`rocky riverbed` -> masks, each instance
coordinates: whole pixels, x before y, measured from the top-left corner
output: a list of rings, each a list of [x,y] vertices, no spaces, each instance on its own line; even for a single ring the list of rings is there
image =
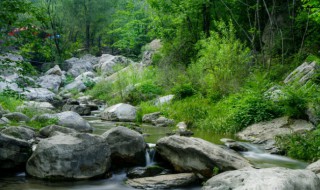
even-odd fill
[[[83,80],[99,81],[101,76],[97,76],[93,71],[98,68],[108,75],[108,80],[112,80],[124,70],[117,72],[113,70],[113,65],[120,64],[124,66],[132,65],[138,69],[144,65],[132,62],[121,56],[104,55],[99,58],[87,55],[81,58],[73,58],[66,61],[68,67],[64,71],[55,65],[36,81],[42,88],[27,87],[28,91],[23,91],[14,85],[17,78],[7,77],[4,82],[7,87],[11,85],[11,89],[24,94],[26,100],[22,106],[13,113],[0,107],[0,120],[2,127],[0,131],[0,189],[86,189],[92,190],[99,189],[132,189],[136,188],[145,189],[208,189],[212,190],[229,189],[270,189],[278,188],[282,190],[297,189],[305,189],[316,190],[320,188],[319,167],[317,163],[307,167],[308,164],[279,155],[274,140],[277,134],[288,134],[292,132],[305,132],[313,129],[314,125],[304,120],[293,120],[287,117],[277,118],[269,122],[263,122],[250,126],[236,136],[228,136],[213,134],[209,132],[191,131],[183,120],[173,127],[174,121],[158,112],[143,115],[142,124],[135,123],[138,108],[126,103],[107,105],[88,96],[80,95],[75,99],[68,94],[68,90],[84,91],[86,87]],[[39,131],[27,126],[30,121],[40,122],[54,121],[55,124],[46,126]],[[19,111],[27,108],[42,110],[41,113],[31,118]],[[67,73],[76,77],[75,81],[61,88],[61,82]],[[171,102],[173,95],[156,98],[155,105]],[[18,126],[10,126],[12,122],[18,123]],[[264,184],[274,184],[268,187]],[[241,142],[243,140],[252,142]]]

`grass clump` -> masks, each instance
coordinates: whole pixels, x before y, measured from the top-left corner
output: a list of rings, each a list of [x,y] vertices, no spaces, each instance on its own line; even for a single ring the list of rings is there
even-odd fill
[[[293,158],[309,161],[315,161],[319,159],[320,159],[320,130],[318,126],[318,129],[313,131],[308,132],[304,134],[297,134],[282,136],[277,137],[276,140],[277,144],[281,149],[285,151],[287,155]]]
[[[143,68],[139,68],[139,66],[132,66],[122,70],[115,74],[112,78],[99,82],[88,91],[86,93],[98,99],[105,101],[109,104],[113,104],[123,102],[127,102],[136,105],[143,101],[147,101],[153,99],[159,95],[163,93],[162,87],[156,83],[158,70],[153,67]]]

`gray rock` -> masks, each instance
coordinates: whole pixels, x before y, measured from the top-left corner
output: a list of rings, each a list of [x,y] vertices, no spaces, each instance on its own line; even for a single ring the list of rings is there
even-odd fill
[[[6,81],[0,81],[0,92],[2,92],[7,89],[9,89],[17,92],[21,92],[22,90],[15,82],[11,82],[4,80]]]
[[[122,68],[126,67],[131,64],[133,64],[133,61],[123,56],[115,56],[108,54],[103,54],[99,62],[95,67],[96,70],[100,70],[103,75],[108,75],[108,76],[116,72],[115,67],[122,67]]]
[[[89,59],[83,58],[77,59],[79,58],[72,58],[65,61],[69,68],[67,72],[67,74],[74,76],[72,77],[76,77],[78,76],[82,73],[90,71],[93,71],[93,64],[91,60]]]
[[[144,53],[143,51],[142,62],[145,65],[150,65],[152,62],[152,58],[155,53],[162,47],[161,41],[158,39],[156,39],[154,40],[148,44],[146,49],[147,49]]]
[[[110,121],[135,121],[136,117],[136,109],[135,107],[128,104],[120,103],[107,108],[101,113],[102,119]]]
[[[1,133],[6,134],[4,135],[12,136],[12,137],[27,141],[34,139],[36,135],[35,131],[27,127],[22,127],[24,126],[18,127],[11,126],[13,127],[8,127],[1,131]]]
[[[29,109],[34,110],[45,112],[52,112],[50,111],[54,110],[54,106],[48,102],[44,102],[28,101],[24,101],[22,106],[17,107],[17,110],[21,111],[25,109]]]
[[[26,163],[28,159],[31,155],[32,153],[31,144],[26,141],[12,137],[13,136],[8,136],[4,134],[0,133],[0,167],[1,171],[6,170],[17,170],[24,169]]]
[[[319,69],[319,67],[316,62],[305,62],[288,75],[284,81],[285,84],[294,83],[292,82],[297,82],[302,85],[306,84],[306,83],[316,75]]]
[[[142,178],[130,179],[125,182],[130,186],[140,189],[169,189],[174,188],[183,187],[191,185],[198,182],[198,178],[195,174],[189,173],[182,173],[180,174],[160,175],[161,176],[151,177]]]
[[[7,109],[6,111],[0,104],[0,114],[2,115],[8,113]]]
[[[223,138],[219,140],[222,142],[229,148],[236,151],[248,151],[248,148],[243,145],[240,143],[232,139]]]
[[[81,73],[77,78],[76,76],[75,80],[80,80],[84,82],[84,81],[88,81],[89,80],[93,81],[93,78],[97,77],[96,76],[96,74],[90,71],[83,73]]]
[[[132,130],[125,127],[119,126],[120,127],[113,128],[101,135],[106,140],[109,145],[111,150],[111,154],[112,162],[118,166],[129,165],[144,165],[145,163],[145,154],[146,144],[142,135],[137,132]]]
[[[229,189],[236,190],[256,190],[260,189],[267,190],[300,190],[305,189],[312,190],[318,190],[320,186],[320,180],[315,174],[310,171],[306,170],[294,170],[283,168],[269,168],[261,169],[245,168],[240,170],[225,172],[213,177],[204,184],[203,190],[225,190]]]
[[[287,117],[282,117],[270,121],[257,123],[250,126],[246,128],[242,131],[237,134],[237,135],[240,139],[248,141],[252,141],[253,143],[257,143],[262,144],[267,147],[270,147],[275,146],[275,137],[279,135],[288,135],[294,133],[302,133],[314,129],[314,126],[310,123],[304,120],[291,120]]]
[[[3,118],[0,118],[0,124],[9,124],[10,122],[10,120],[5,117],[1,117]]]
[[[279,101],[288,97],[286,95],[283,91],[282,87],[277,85],[275,86],[274,86],[267,90],[264,94],[265,97],[275,102],[279,102]]]
[[[30,118],[24,114],[19,112],[15,112],[11,113],[5,114],[3,116],[10,120],[20,122],[20,121],[24,121],[26,122],[30,121]]]
[[[91,113],[91,107],[87,105],[73,105],[65,104],[62,109],[62,111],[72,111],[78,113],[80,115],[90,115]]]
[[[43,88],[47,88],[45,89],[52,90],[54,92],[58,92],[59,89],[62,81],[61,76],[57,75],[47,75],[43,76],[38,79],[38,84]]]
[[[162,112],[154,112],[156,113],[145,114],[142,119],[142,122],[147,123],[152,123],[157,119],[160,117],[161,113]]]
[[[7,53],[4,55],[0,56],[0,62],[1,62],[6,59],[7,59],[13,62],[23,61],[24,60],[22,56],[18,54],[12,53]]]
[[[110,168],[110,150],[105,140],[101,137],[83,133],[71,134],[64,134],[60,133],[46,139],[41,140],[27,163],[26,171],[31,176],[43,179],[58,180],[73,180],[86,179],[101,176]]]
[[[127,173],[127,177],[131,179],[134,178],[152,177],[154,176],[161,175],[166,172],[166,171],[167,170],[162,167],[155,165],[151,166],[145,167],[136,167],[132,169],[130,169]]]
[[[73,129],[60,126],[56,125],[49,125],[51,126],[47,126],[43,128],[39,131],[39,134],[45,137],[50,137],[54,135],[56,131],[57,132],[64,133],[64,134],[77,133],[77,131]]]
[[[46,75],[55,75],[62,76],[63,75],[61,70],[59,66],[60,65],[55,65],[54,67],[48,70],[45,74]]]
[[[174,124],[174,120],[163,117],[160,117],[154,121],[153,124],[158,127],[164,127],[173,126]]]
[[[306,114],[308,116],[308,120],[316,126],[319,124],[320,124],[320,115],[317,113],[320,113],[320,105],[318,104],[313,103],[309,103],[307,107]]]
[[[155,103],[157,105],[161,105],[169,103],[173,100],[174,96],[175,95],[166,95],[168,96],[164,96],[157,99]]]
[[[307,167],[306,169],[310,170],[317,174],[320,174],[320,160],[318,160],[318,161],[313,163],[308,166]]]
[[[66,92],[66,91],[77,90],[78,92],[82,92],[83,91],[87,88],[83,81],[79,80],[76,80],[71,83],[65,86],[63,92],[62,90],[62,94]]]
[[[79,114],[71,111],[68,111],[59,113],[55,114],[44,114],[40,116],[35,117],[34,119],[40,121],[44,119],[52,119],[56,118],[57,119],[57,123],[58,125],[73,129],[74,129],[81,132],[92,132],[93,130],[93,129],[86,120],[82,118]]]
[[[165,137],[160,139],[157,143],[156,148],[157,152],[165,159],[169,161],[174,167],[176,171],[181,172],[195,172],[200,174],[206,177],[211,177],[213,173],[213,169],[217,168],[219,172],[221,172],[238,169],[249,166],[251,166],[248,161],[235,152],[231,150],[224,149],[219,146],[198,138],[175,136]]]
[[[22,94],[29,100],[33,100],[43,102],[49,102],[54,99],[55,95],[54,93],[49,90],[45,88],[26,88],[26,92],[25,90]]]

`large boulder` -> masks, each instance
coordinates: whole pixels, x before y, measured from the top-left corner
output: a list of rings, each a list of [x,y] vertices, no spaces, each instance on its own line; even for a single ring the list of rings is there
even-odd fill
[[[20,92],[23,90],[16,84],[18,83],[7,81],[9,80],[3,79],[4,78],[0,76],[0,92],[4,92],[3,91],[8,89],[13,91]]]
[[[61,92],[64,93],[68,91],[75,90],[77,90],[79,92],[80,92],[84,91],[87,87],[84,83],[84,82],[80,80],[76,80],[72,82],[71,83],[66,85],[63,89],[65,89]]]
[[[275,137],[279,135],[288,135],[294,133],[301,133],[312,130],[314,127],[311,123],[304,120],[295,120],[291,119],[288,117],[281,117],[270,121],[257,123],[250,126],[246,128],[242,131],[237,134],[240,139],[248,141],[252,141],[254,143],[262,144],[268,149],[272,149],[275,145]]]
[[[0,133],[0,169],[1,171],[6,170],[23,170],[28,159],[31,156],[32,152],[31,144],[28,142],[24,140],[19,139]]]
[[[20,126],[21,127],[17,127],[11,126],[13,127],[8,127],[1,131],[1,133],[16,138],[27,141],[34,139],[36,136],[36,134],[34,130],[28,127]]]
[[[139,178],[126,180],[126,182],[128,185],[138,189],[168,189],[189,186],[198,182],[198,178],[195,174],[189,173],[182,173],[180,174],[176,174],[162,175],[154,177]]]
[[[173,126],[174,124],[174,120],[170,119],[167,118],[162,116],[163,117],[160,117],[153,122],[154,125],[158,127],[164,127]]]
[[[101,137],[83,133],[73,134],[67,134],[57,133],[57,134],[49,138],[41,140],[37,146],[34,152],[28,161],[26,169],[28,174],[37,178],[55,180],[73,180],[86,179],[101,176],[110,168],[110,150],[105,140]]]
[[[309,165],[308,165],[306,169],[310,170],[319,175],[320,175],[320,160],[318,160],[318,161],[313,163]]]
[[[41,129],[39,132],[40,135],[46,137],[50,137],[56,134],[54,133],[57,132],[58,132],[66,134],[77,133],[77,131],[73,129],[60,126],[56,125],[49,125],[51,126],[47,126]]]
[[[306,170],[294,170],[283,168],[269,168],[261,169],[245,168],[240,170],[225,172],[213,177],[204,184],[203,190],[225,190],[229,189],[240,190],[256,190],[260,189],[267,190],[300,190],[304,189],[313,190],[318,190],[320,187],[320,180],[313,172]]]
[[[55,65],[54,67],[48,70],[45,74],[46,75],[55,75],[62,76],[63,74],[59,66],[60,65]]]
[[[205,177],[212,177],[214,169],[220,172],[239,169],[245,167],[251,166],[248,161],[235,152],[231,150],[225,149],[219,146],[198,138],[192,138],[184,137],[175,135],[173,136],[161,138],[156,145],[157,154],[158,152],[164,159],[169,161],[174,167],[176,171],[181,172],[192,172],[199,173]]]
[[[141,61],[144,65],[148,65],[152,64],[152,58],[155,53],[162,47],[161,41],[158,39],[156,39],[154,40],[148,44],[146,46],[146,51],[144,51],[142,57],[142,61]]]
[[[53,100],[55,96],[55,94],[49,90],[45,88],[26,88],[26,90],[22,93],[25,97],[26,99],[31,100],[42,102],[49,102]]]
[[[120,126],[111,129],[101,135],[106,140],[109,145],[111,150],[111,154],[112,162],[117,167],[125,165],[144,165],[145,163],[145,154],[146,144],[142,135],[137,132],[132,130],[125,127]]]
[[[67,74],[72,75],[70,76],[76,77],[80,75],[82,73],[90,71],[93,71],[93,65],[95,62],[94,60],[89,57],[85,57],[81,58],[71,58],[65,61],[68,68]]]
[[[29,109],[34,110],[45,112],[51,112],[55,109],[53,105],[51,103],[47,102],[28,101],[24,101],[22,106],[17,107],[17,110],[21,111],[25,109]]]
[[[66,104],[62,107],[62,111],[72,111],[78,113],[80,115],[90,115],[91,113],[91,107],[87,105],[74,105]]]
[[[155,104],[158,105],[168,104],[169,103],[173,100],[174,96],[175,95],[165,95],[167,96],[159,97],[155,102]]]
[[[45,75],[41,77],[38,80],[38,84],[43,88],[45,88],[53,91],[54,92],[58,92],[59,89],[61,84],[62,80],[61,76],[57,75]]]
[[[161,115],[161,112],[153,112],[155,113],[151,113],[143,115],[142,120],[142,122],[147,123],[154,123],[154,121],[158,119]]]
[[[75,80],[80,80],[86,82],[84,81],[88,81],[91,80],[92,82],[94,77],[95,79],[96,75],[96,74],[92,72],[88,71],[88,72],[81,73],[78,77],[75,78]]]
[[[297,82],[302,85],[306,84],[306,83],[316,75],[319,69],[319,64],[318,66],[316,62],[305,62],[294,70],[293,72],[288,75],[284,81],[285,84],[289,84],[295,82]]]
[[[120,69],[125,67],[135,62],[123,56],[115,56],[108,54],[103,54],[99,62],[95,67],[96,70],[100,70],[102,74],[110,76],[108,75],[110,75],[116,72]],[[118,69],[115,69],[116,68]]]
[[[135,107],[128,104],[120,103],[107,108],[101,113],[102,119],[110,121],[135,121],[136,117],[136,109]]]
[[[55,114],[44,114],[40,116],[35,117],[34,119],[39,121],[49,119],[57,119],[57,124],[65,127],[74,129],[81,132],[92,132],[93,130],[93,129],[88,122],[84,119],[77,113],[70,111],[65,111],[67,112],[63,112]]]
[[[31,119],[29,117],[22,113],[18,112],[14,112],[12,113],[4,114],[3,116],[12,121],[16,121],[18,122],[23,121],[27,122]]]

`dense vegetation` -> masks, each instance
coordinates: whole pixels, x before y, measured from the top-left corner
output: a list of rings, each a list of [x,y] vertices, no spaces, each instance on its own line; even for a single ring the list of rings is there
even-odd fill
[[[0,46],[2,53],[15,48],[35,66],[39,66],[44,62],[56,62],[61,65],[64,59],[89,53],[99,56],[103,53],[120,54],[138,61],[141,57],[141,51],[151,48],[145,45],[153,39],[161,39],[162,47],[153,57],[153,64],[137,73],[134,68],[118,76],[115,82],[105,81],[95,84],[88,84],[92,88],[85,93],[110,104],[121,102],[129,102],[140,107],[137,121],[140,122],[143,114],[159,111],[176,121],[185,121],[191,127],[214,131],[218,133],[236,133],[251,124],[286,115],[293,118],[308,119],[305,112],[310,104],[315,105],[319,104],[319,81],[317,77],[305,85],[283,85],[283,79],[295,68],[305,61],[319,61],[320,39],[320,4],[318,0],[279,1],[255,0],[217,0],[73,0],[1,0],[0,5]],[[320,158],[319,151],[319,129],[306,134],[278,138],[280,145],[290,156],[308,160]],[[282,86],[286,95],[277,101],[268,98],[267,90],[276,85]],[[171,104],[155,106],[153,101],[156,97],[173,93],[176,97]],[[0,102],[8,110],[20,103],[1,95]],[[28,29],[17,33],[13,36],[7,35],[16,28],[28,27]],[[320,116],[320,110],[315,114]],[[304,151],[307,146],[309,151]]]

